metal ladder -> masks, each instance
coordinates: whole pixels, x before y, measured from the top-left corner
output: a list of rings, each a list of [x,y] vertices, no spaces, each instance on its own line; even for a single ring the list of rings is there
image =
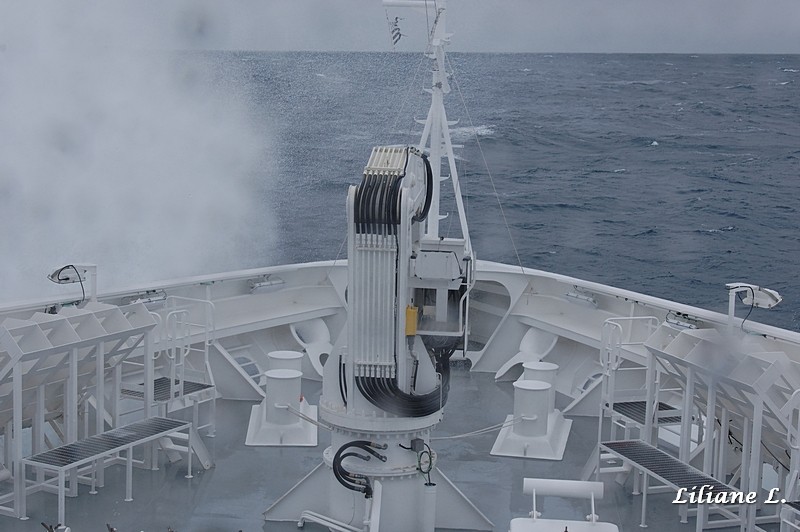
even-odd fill
[[[599,352],[602,375],[600,380],[601,392],[600,410],[598,417],[598,448],[589,459],[582,472],[581,479],[587,480],[593,476],[598,480],[601,473],[618,473],[620,480],[630,472],[630,467],[625,465],[602,465],[615,458],[611,455],[600,451],[599,442],[603,441],[603,430],[605,416],[610,418],[610,440],[617,440],[617,429],[622,428],[624,432],[624,438],[628,440],[632,428],[642,429],[638,424],[630,422],[614,410],[617,372],[626,370],[621,367],[623,360],[621,353],[624,346],[643,346],[647,339],[658,327],[660,323],[659,319],[653,316],[637,316],[632,317],[609,318],[603,323],[601,331],[601,343]],[[633,329],[635,323],[643,323],[646,333],[642,339],[634,339]],[[627,331],[624,324],[628,324]],[[638,476],[636,484],[638,488]]]

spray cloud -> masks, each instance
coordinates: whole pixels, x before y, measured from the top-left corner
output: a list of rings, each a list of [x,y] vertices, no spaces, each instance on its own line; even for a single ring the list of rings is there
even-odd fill
[[[270,224],[269,216],[259,204],[265,200],[266,185],[259,177],[268,171],[264,155],[269,138],[262,125],[252,123],[247,113],[247,96],[214,73],[216,55],[191,49],[225,48],[226,20],[222,7],[200,2],[173,2],[158,10],[159,18],[149,17],[151,2],[101,2],[74,0],[67,2],[0,2],[0,271],[0,301],[24,299],[65,291],[47,282],[44,276],[56,267],[70,263],[98,263],[100,289],[119,288],[153,280],[261,265],[271,246],[269,226],[264,228],[260,242],[242,242],[246,224]]]

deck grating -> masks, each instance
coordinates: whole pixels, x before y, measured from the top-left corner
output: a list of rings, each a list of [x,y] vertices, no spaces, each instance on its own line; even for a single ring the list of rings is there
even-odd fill
[[[186,425],[186,421],[156,417],[137,422],[72,443],[61,446],[48,451],[31,456],[26,460],[41,463],[56,467],[64,467],[98,455],[110,452],[114,449],[128,445],[137,441],[151,437],[163,432],[167,432]]]
[[[613,453],[643,468],[677,488],[683,488],[690,490],[706,485],[711,492],[723,491],[728,492],[733,491],[733,488],[724,484],[676,458],[648,444],[638,440],[624,440],[620,441],[608,441],[600,444]]]
[[[646,413],[646,401],[629,401],[627,402],[615,402],[612,409],[619,414],[628,418],[641,425],[645,425]],[[659,401],[659,413],[675,411],[678,415],[663,417],[659,417],[659,424],[673,424],[681,422],[681,417],[679,411],[670,405]]]
[[[154,380],[154,400],[158,402],[165,402],[170,400],[170,383],[168,377],[161,377]],[[183,396],[190,395],[213,387],[214,385],[184,380],[183,387]],[[138,399],[143,399],[144,393],[138,390],[123,390],[121,394]],[[172,399],[178,396],[176,393]],[[174,384],[178,384],[177,379]]]

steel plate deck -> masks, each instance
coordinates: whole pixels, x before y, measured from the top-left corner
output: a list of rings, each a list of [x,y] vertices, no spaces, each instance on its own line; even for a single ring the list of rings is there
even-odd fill
[[[702,486],[708,486],[707,491],[714,492],[732,492],[734,488],[720,482],[712,477],[666,453],[640,440],[602,441],[601,446],[621,458],[646,471],[653,476],[677,489],[682,488],[689,490],[698,489]]]
[[[612,409],[619,414],[628,418],[641,425],[645,425],[646,411],[646,401],[628,401],[626,402],[615,402]],[[669,424],[680,423],[681,420],[680,411],[665,403],[659,401],[658,405],[660,413],[675,411],[676,415],[659,418],[659,424]]]
[[[158,417],[154,417],[121,427],[72,443],[61,446],[29,457],[22,461],[32,465],[56,470],[61,469],[67,469],[90,462],[99,456],[111,454],[117,450],[121,450],[135,443],[154,439],[191,426],[190,422],[179,420]]]

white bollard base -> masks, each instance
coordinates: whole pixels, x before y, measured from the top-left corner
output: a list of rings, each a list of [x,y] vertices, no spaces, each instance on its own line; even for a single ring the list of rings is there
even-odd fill
[[[245,444],[249,446],[318,446],[318,428],[315,424],[298,417],[297,422],[286,425],[266,422],[266,416],[263,410],[266,406],[264,402],[252,407]],[[300,403],[300,412],[311,419],[318,420],[317,407],[310,405],[303,399]]]
[[[530,437],[521,436],[513,432],[513,425],[509,424],[502,428],[491,450],[491,455],[551,460],[562,460],[572,423],[572,420],[566,420],[558,409],[549,413],[546,434],[542,436]],[[514,415],[510,415],[504,420],[508,423],[514,419]]]

